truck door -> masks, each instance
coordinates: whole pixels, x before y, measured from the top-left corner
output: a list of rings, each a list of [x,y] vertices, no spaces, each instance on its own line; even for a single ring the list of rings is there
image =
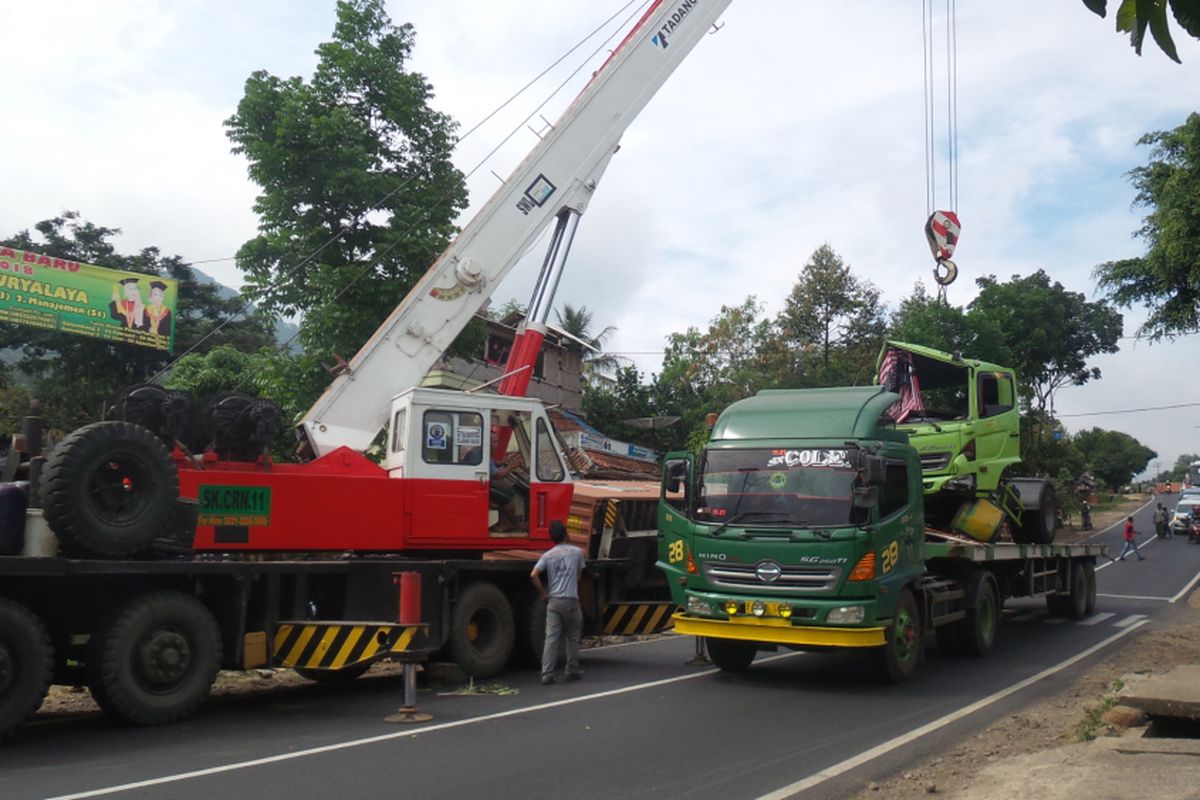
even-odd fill
[[[530,475],[530,506],[529,510],[530,536],[534,538],[548,538],[549,521],[556,519],[567,522],[573,487],[569,480],[565,464],[548,421],[539,414],[536,419],[533,451],[534,463]]]
[[[1017,414],[1014,380],[1012,374],[1001,372],[986,372],[981,370],[976,375],[976,401],[979,421],[975,425],[977,459],[992,461],[1008,457],[1019,459],[1019,429],[1011,418]]]
[[[483,415],[474,411],[428,408],[412,409],[420,416],[419,429],[413,433],[419,435],[420,459],[414,461],[412,474],[404,477],[411,480],[411,490],[407,494],[411,519],[410,540],[415,545],[437,546],[443,544],[453,547],[454,541],[486,535],[488,521],[488,468],[484,443],[485,428]]]

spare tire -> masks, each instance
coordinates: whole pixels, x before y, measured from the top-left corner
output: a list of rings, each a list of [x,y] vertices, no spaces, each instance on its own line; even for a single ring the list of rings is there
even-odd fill
[[[1012,535],[1015,542],[1026,544],[1053,544],[1056,531],[1055,496],[1053,489],[1048,481],[1040,479],[1014,479],[1010,482],[1018,489],[1025,510],[1017,525],[1013,526]]]
[[[175,521],[179,483],[176,468],[168,451],[154,434],[141,426],[117,420],[89,424],[70,433],[50,454],[41,477],[41,493],[44,517],[66,550],[83,555],[106,557],[126,557],[144,550]]]

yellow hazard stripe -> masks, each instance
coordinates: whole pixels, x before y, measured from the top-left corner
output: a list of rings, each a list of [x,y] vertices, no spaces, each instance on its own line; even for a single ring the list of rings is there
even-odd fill
[[[283,658],[282,663],[287,666],[294,666],[299,660],[309,641],[316,634],[316,628],[312,626],[304,626],[296,643]]]
[[[671,622],[671,615],[677,608],[671,603],[628,603],[609,606],[605,612],[604,633],[610,635],[632,635],[656,633],[670,626]]]
[[[617,516],[618,504],[616,500],[611,499],[607,501],[607,506],[605,514],[605,526],[610,528],[615,526]]]
[[[342,646],[338,651],[330,664],[330,668],[337,669],[343,667],[346,663],[365,630],[365,626],[354,626],[351,629]]]
[[[417,628],[413,627],[409,627],[404,629],[394,644],[390,647],[390,652],[406,652],[417,632]]]
[[[326,623],[303,625],[284,623],[277,628],[274,641],[276,663],[282,666],[327,669],[338,669],[372,660],[384,652],[399,653],[408,651],[421,630],[420,626],[378,625],[345,625]]]

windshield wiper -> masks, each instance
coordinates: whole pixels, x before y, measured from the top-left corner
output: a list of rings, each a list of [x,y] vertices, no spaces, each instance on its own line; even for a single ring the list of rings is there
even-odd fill
[[[710,535],[718,537],[723,529],[733,523],[752,516],[768,515],[777,518],[775,521],[788,521],[788,517],[778,512],[758,510],[747,510],[733,515],[719,525]]]

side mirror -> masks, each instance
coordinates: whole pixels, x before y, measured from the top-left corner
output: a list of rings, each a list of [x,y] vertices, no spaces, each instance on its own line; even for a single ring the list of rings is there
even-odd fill
[[[668,493],[677,493],[681,491],[682,484],[686,481],[688,474],[688,462],[683,459],[674,459],[666,462],[665,467],[665,488]]]
[[[855,488],[853,494],[853,507],[861,509],[869,509],[878,505],[879,499],[879,488],[876,486],[861,486]]]
[[[857,467],[862,484],[867,487],[880,487],[885,485],[886,463],[882,456],[874,455],[864,451],[859,451],[859,455]]]

